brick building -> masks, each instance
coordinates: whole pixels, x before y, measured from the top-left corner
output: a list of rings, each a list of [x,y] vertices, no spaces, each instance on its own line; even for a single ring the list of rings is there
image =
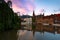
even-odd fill
[[[60,13],[52,15],[46,16],[44,16],[44,13],[36,16],[35,15],[35,20],[37,24],[42,23],[51,24],[55,24],[53,23],[57,24],[56,23],[59,24],[60,24]]]

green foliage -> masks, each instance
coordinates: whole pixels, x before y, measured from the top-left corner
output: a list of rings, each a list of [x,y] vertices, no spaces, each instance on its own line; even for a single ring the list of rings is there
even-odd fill
[[[18,16],[16,12],[15,14],[11,8],[10,8],[6,2],[2,2],[4,3],[0,3],[0,30],[5,30],[16,29],[20,28],[20,18]]]

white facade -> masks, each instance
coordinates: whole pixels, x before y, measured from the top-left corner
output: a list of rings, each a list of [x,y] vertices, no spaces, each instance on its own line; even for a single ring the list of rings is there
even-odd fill
[[[25,26],[32,25],[32,18],[24,18],[24,21],[26,22],[21,22],[22,25],[27,25]]]

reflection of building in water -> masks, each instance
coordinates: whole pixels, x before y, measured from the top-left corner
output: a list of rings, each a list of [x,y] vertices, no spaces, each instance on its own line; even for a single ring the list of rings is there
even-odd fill
[[[44,31],[42,31],[40,32],[43,37],[44,35]]]
[[[56,30],[59,35],[60,33],[60,27],[57,27],[57,30]]]
[[[35,34],[35,30],[33,30],[33,37]]]
[[[60,34],[60,27],[56,26],[57,27],[53,26],[46,26],[37,24],[36,29],[36,31],[40,31],[43,35],[45,31],[46,32],[47,32],[55,34]]]

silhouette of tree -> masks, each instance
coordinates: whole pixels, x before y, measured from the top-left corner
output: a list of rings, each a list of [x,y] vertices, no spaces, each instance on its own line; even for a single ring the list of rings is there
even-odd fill
[[[1,3],[0,4],[0,30],[3,30],[1,31],[11,29],[15,29],[19,27],[20,27],[20,19],[17,14],[18,13],[14,13],[12,9],[8,6],[8,5],[5,1]]]

